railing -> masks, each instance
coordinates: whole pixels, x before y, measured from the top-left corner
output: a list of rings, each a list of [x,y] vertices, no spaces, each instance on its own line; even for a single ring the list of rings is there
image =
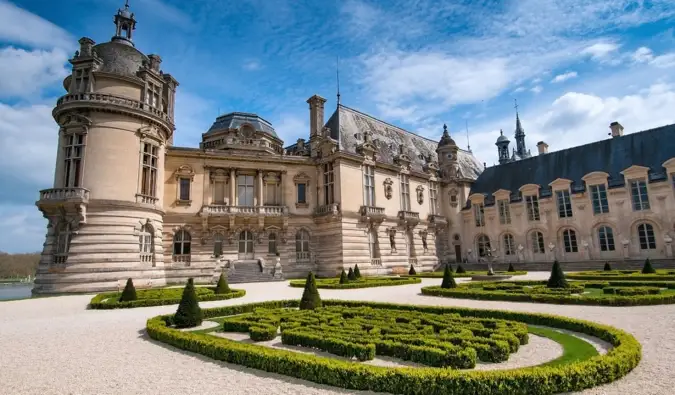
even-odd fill
[[[67,260],[68,256],[68,255],[64,253],[65,254],[54,254],[52,258],[52,263],[57,264],[65,264]]]
[[[141,101],[115,95],[99,93],[76,93],[63,96],[57,100],[57,107],[63,104],[86,101],[105,103],[122,106],[134,110],[142,110],[170,123],[172,123],[170,116],[160,108],[157,108]]]
[[[435,214],[430,214],[428,217],[428,222],[433,225],[446,225],[447,223],[447,219],[443,216]]]
[[[408,263],[409,265],[413,265],[414,266],[418,264],[418,262],[417,258],[415,258],[409,257],[408,259]]]
[[[300,252],[296,252],[296,257],[297,261],[308,261],[310,258],[310,252],[308,251],[304,251]]]
[[[88,189],[76,187],[71,187],[69,188],[57,188],[41,190],[40,193],[40,200],[45,201],[70,200],[68,199],[81,200],[88,201],[90,193]]]
[[[141,253],[140,256],[140,262],[143,263],[149,263],[153,261],[153,254],[151,253]]]
[[[277,216],[280,216],[288,214],[288,208],[285,206],[239,206],[217,205],[209,205],[204,207],[204,211],[210,214],[217,215],[235,215],[239,214],[248,215]]]
[[[136,197],[136,203],[150,204],[154,204],[153,205],[157,203],[159,199],[157,197],[153,197],[148,195],[137,194]]]
[[[361,215],[366,216],[381,216],[385,215],[385,210],[383,207],[369,206],[365,206],[365,205],[360,208]]]
[[[188,267],[191,261],[191,255],[189,254],[174,254],[172,257],[172,261],[175,262],[181,263],[185,263]]]
[[[371,258],[371,265],[374,266],[382,266],[382,262],[381,258]]]
[[[403,211],[399,211],[399,218],[405,220],[415,220],[419,221],[419,212],[405,211],[401,210]]]
[[[330,214],[335,214],[339,213],[340,209],[339,207],[339,203],[334,203],[330,204],[324,205],[317,207],[316,211],[316,215],[320,216]]]

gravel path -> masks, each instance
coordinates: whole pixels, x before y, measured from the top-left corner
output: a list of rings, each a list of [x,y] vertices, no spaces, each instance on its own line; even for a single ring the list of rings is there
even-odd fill
[[[120,310],[85,310],[91,296],[79,295],[7,302],[0,303],[0,379],[3,394],[195,394],[218,393],[247,394],[349,394],[358,393],[214,361],[198,355],[184,353],[148,339],[144,332],[145,321],[150,317],[175,311],[176,306],[166,306]],[[621,328],[635,335],[643,346],[643,359],[639,366],[626,377],[614,383],[588,390],[582,394],[671,394],[675,375],[675,329],[675,305],[612,308],[595,306],[573,306],[468,300],[422,296],[419,292],[420,287],[440,283],[440,279],[424,279],[422,284],[350,290],[321,290],[322,297],[435,305],[458,306],[550,313],[599,322]],[[245,298],[202,303],[203,308],[275,299],[300,298],[302,288],[292,288],[282,282],[236,285],[247,290]],[[546,279],[549,273],[531,273],[517,279]]]

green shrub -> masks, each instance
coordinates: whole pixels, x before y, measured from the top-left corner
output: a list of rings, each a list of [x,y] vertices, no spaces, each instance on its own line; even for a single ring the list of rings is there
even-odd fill
[[[215,294],[223,294],[230,293],[231,291],[225,275],[225,273],[221,273],[215,289]]]
[[[352,268],[350,266],[347,277],[349,281],[355,281],[356,279],[356,277]]]
[[[446,264],[445,266],[443,280],[441,286],[441,288],[447,289],[451,288],[455,288],[458,286],[457,285],[452,274],[452,270],[449,264]]]
[[[128,278],[124,289],[118,301],[121,302],[128,302],[132,301],[137,300],[137,295],[133,282],[131,278]]]
[[[191,277],[185,286],[181,300],[177,310],[174,316],[174,325],[178,328],[187,328],[201,325],[203,318],[203,314],[198,302],[193,281]]]
[[[410,268],[408,274],[411,275],[415,275],[417,274],[415,269],[413,265],[411,263]]]
[[[359,269],[358,264],[355,264],[354,271],[354,275],[356,279],[360,279],[361,278],[361,274]]]
[[[455,273],[457,274],[461,274],[466,273],[466,271],[461,264],[462,263],[458,263],[457,269],[456,269]]]
[[[610,262],[605,262],[603,270],[606,271],[612,271],[612,269],[609,263]]]
[[[421,282],[420,278],[411,277],[367,277],[357,281],[349,281],[342,283],[337,279],[320,279],[316,281],[317,288],[332,289],[348,289],[365,288],[387,286],[392,286],[410,284],[416,284]],[[289,282],[291,287],[306,287],[306,280],[293,280]]]
[[[345,284],[348,282],[348,278],[346,273],[344,269],[342,269],[339,281],[339,284]]]
[[[137,292],[137,300],[126,302],[118,302],[120,293],[103,293],[95,295],[90,301],[89,308],[94,309],[108,309],[131,308],[179,304],[181,300],[183,289],[179,288],[158,288],[141,290]],[[199,301],[207,301],[224,300],[242,297],[246,294],[245,290],[231,289],[231,293],[221,294],[214,294],[214,288],[202,287],[197,287],[195,290]]]
[[[516,271],[512,263],[509,263],[508,269],[507,272],[513,273],[511,272],[516,272]]]
[[[644,265],[641,272],[643,274],[654,274],[657,272],[656,271],[652,266],[649,258],[648,257],[645,261]]]
[[[566,279],[559,262],[556,259],[553,264],[550,277],[547,284],[547,288],[568,288],[569,286]]]
[[[276,326],[266,325],[257,325],[253,326],[249,326],[248,330],[250,334],[250,338],[254,341],[267,341],[272,340],[276,338],[278,329]]]
[[[322,307],[322,302],[317,288],[314,274],[310,271],[308,275],[302,297],[300,303],[299,308],[302,310],[313,310],[317,308]],[[353,275],[353,273],[350,267],[350,271]]]

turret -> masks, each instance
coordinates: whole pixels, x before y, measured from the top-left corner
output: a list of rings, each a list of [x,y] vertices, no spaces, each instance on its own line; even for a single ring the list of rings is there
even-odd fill
[[[438,145],[436,152],[437,152],[442,176],[445,181],[452,180],[460,177],[458,162],[458,147],[453,139],[451,138],[447,129],[447,125],[443,124],[443,133]]]
[[[495,144],[498,148],[498,152],[499,162],[501,164],[509,162],[509,147],[510,141],[507,137],[503,135],[503,131],[500,129],[500,135],[497,140]]]

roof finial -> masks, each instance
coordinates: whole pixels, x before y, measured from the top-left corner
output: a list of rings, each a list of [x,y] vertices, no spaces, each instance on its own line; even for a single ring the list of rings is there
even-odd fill
[[[129,0],[126,0],[125,3],[125,8],[129,8]]]
[[[447,128],[447,126],[444,122],[443,127],[444,134],[447,134],[448,133]]]
[[[471,152],[469,136],[468,122],[469,121],[465,119],[465,124],[467,140],[467,151]]]
[[[336,59],[336,70],[337,90],[337,104],[339,107],[340,103],[340,90],[339,71],[339,56],[337,56]]]
[[[517,117],[518,115],[518,108],[517,99],[514,98],[514,107],[516,111]]]

